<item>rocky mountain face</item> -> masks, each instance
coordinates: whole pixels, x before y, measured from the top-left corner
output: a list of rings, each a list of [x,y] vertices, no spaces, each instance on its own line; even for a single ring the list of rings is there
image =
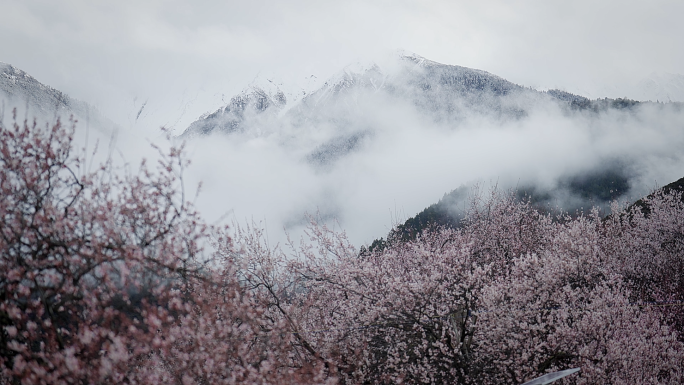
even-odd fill
[[[414,55],[400,57],[404,64],[397,83],[389,87],[392,92],[412,100],[419,110],[432,115],[437,119],[443,119],[449,121],[456,121],[468,114],[477,113],[497,116],[518,117],[525,114],[525,103],[534,98],[541,96],[534,91],[527,89],[484,71],[457,66],[440,64]]]
[[[262,85],[251,85],[239,94],[231,98],[230,102],[225,106],[214,112],[203,116],[199,119],[191,124],[189,128],[183,133],[183,136],[206,135],[218,131],[218,132],[229,133],[243,130],[246,122],[251,122],[268,117],[273,118],[287,103],[287,97],[276,85],[272,84],[269,88]]]

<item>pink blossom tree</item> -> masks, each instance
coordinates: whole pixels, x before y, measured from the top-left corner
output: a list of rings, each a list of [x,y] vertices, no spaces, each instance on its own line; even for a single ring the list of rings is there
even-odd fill
[[[681,190],[664,189],[655,192],[631,207],[623,209],[620,215],[610,216],[605,227],[605,236],[602,240],[602,246],[610,255],[615,270],[620,272],[626,279],[632,292],[631,300],[635,302],[653,302],[675,327],[680,335],[684,335],[684,259],[684,203]]]
[[[601,220],[596,210],[588,216],[554,218],[540,214],[525,203],[517,202],[512,194],[494,193],[490,198],[473,202],[464,229],[426,232],[410,243],[396,243],[381,252],[360,255],[344,236],[313,221],[308,242],[303,242],[292,256],[263,246],[253,232],[236,236],[237,241],[251,245],[242,255],[253,266],[262,266],[249,273],[252,287],[265,288],[260,297],[265,304],[278,304],[272,316],[284,318],[309,352],[324,361],[335,364],[344,383],[437,383],[518,384],[549,372],[580,366],[583,372],[562,381],[580,384],[622,384],[681,383],[684,378],[684,349],[675,325],[658,309],[635,302],[630,279],[626,279],[624,257],[613,245],[627,240],[614,235],[613,222]],[[670,215],[684,218],[682,207],[669,205]],[[637,231],[642,224],[629,222],[629,231]],[[264,274],[263,266],[273,266],[273,274]],[[666,263],[668,256],[663,256],[655,264]],[[643,247],[639,239],[634,247]],[[672,218],[661,221],[676,223]]]

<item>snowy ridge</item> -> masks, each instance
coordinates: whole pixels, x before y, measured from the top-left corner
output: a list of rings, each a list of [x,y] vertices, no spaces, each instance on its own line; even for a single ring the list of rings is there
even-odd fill
[[[435,111],[447,112],[448,117],[435,117],[439,119],[459,120],[466,111],[501,109],[496,98],[523,88],[482,70],[475,70],[464,67],[444,65],[424,58],[416,54],[397,51],[383,66],[373,62],[359,62],[348,65],[328,79],[313,91],[283,92],[284,85],[267,77],[259,76],[225,106],[212,113],[203,115],[186,130],[183,136],[205,135],[214,132],[230,133],[244,130],[249,118],[274,114],[298,122],[320,121],[338,106],[348,106],[346,113],[353,113],[359,95],[363,93],[381,93],[409,100],[428,115],[434,115]],[[316,85],[317,79],[311,77],[309,86]]]
[[[223,132],[233,132],[242,131],[245,120],[253,120],[258,116],[262,118],[276,118],[288,103],[288,97],[281,89],[282,83],[266,77],[257,76],[246,88],[232,98],[228,104],[212,113],[205,114],[192,124],[181,136],[190,137],[197,135],[206,135],[217,129]]]
[[[46,121],[54,121],[59,118],[63,121],[67,121],[73,116],[76,120],[89,123],[95,128],[104,132],[112,132],[118,129],[115,123],[105,117],[94,107],[84,102],[72,98],[62,92],[40,82],[24,71],[6,63],[0,63],[0,99],[4,108],[1,112],[6,115],[10,113],[12,109],[16,108],[19,116],[24,116],[28,119],[35,118]],[[5,118],[1,115],[0,120]]]
[[[316,106],[323,105],[329,102],[334,102],[335,98],[353,89],[361,89],[377,91],[383,87],[386,76],[377,64],[373,63],[355,63],[345,67],[344,69],[331,77],[317,90],[311,93],[302,99],[301,103],[306,106],[315,108]]]
[[[4,100],[10,108],[17,107],[21,104],[28,105],[33,108],[37,109],[37,112],[44,115],[50,112],[60,116],[62,112],[68,112],[74,108],[81,110],[81,102],[75,101],[59,91],[41,83],[25,72],[7,63],[0,63],[0,90]]]

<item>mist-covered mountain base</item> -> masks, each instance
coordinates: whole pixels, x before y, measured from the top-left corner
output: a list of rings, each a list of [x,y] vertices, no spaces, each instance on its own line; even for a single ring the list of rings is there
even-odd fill
[[[211,172],[222,172],[227,180],[210,182],[210,201],[222,200],[239,221],[250,218],[265,219],[277,230],[283,227],[293,232],[305,222],[303,212],[318,213],[324,218],[335,218],[355,242],[369,242],[387,233],[391,223],[400,224],[458,186],[495,185],[500,189],[516,188],[542,204],[570,211],[598,205],[607,210],[611,199],[634,201],[656,187],[680,178],[684,170],[681,148],[684,143],[684,109],[681,103],[642,102],[628,99],[590,99],[559,90],[539,91],[516,84],[484,71],[437,63],[413,54],[398,54],[382,62],[348,66],[317,88],[294,96],[282,85],[267,79],[253,84],[220,109],[197,120],[180,137],[189,138],[195,164],[194,178],[207,180]],[[217,204],[206,209],[216,212]]]

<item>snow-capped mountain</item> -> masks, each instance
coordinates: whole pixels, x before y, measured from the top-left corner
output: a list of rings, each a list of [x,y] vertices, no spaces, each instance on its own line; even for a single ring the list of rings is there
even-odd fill
[[[275,81],[267,79],[257,79],[239,94],[233,97],[227,105],[212,113],[206,114],[192,124],[183,134],[184,136],[205,135],[217,131],[228,133],[242,130],[246,121],[266,120],[276,118],[278,114],[288,103],[288,98]]]
[[[473,113],[509,117],[523,116],[528,104],[533,104],[533,99],[543,98],[548,96],[525,88],[483,71],[462,67],[437,63],[414,54],[396,54],[393,61],[384,68],[374,63],[350,65],[329,79],[319,88],[307,94],[299,101],[290,101],[275,84],[269,90],[260,85],[251,85],[231,99],[230,103],[215,112],[202,116],[187,129],[183,135],[188,136],[218,132],[230,133],[243,129],[249,119],[263,119],[264,115],[278,113],[288,102],[291,107],[285,115],[294,125],[323,122],[344,125],[345,117],[358,113],[363,106],[357,104],[370,94],[380,94],[391,102],[408,102],[424,114],[438,121],[456,122]]]
[[[87,103],[71,98],[66,94],[47,85],[43,84],[27,73],[9,64],[0,62],[0,103],[3,108],[1,112],[0,119],[11,118],[11,111],[16,107],[19,121],[25,118],[30,120],[35,118],[44,121],[54,121],[58,118],[65,122],[69,120],[72,116],[81,123],[87,122],[90,126],[102,131],[110,133],[117,129],[116,124],[102,115],[98,110]]]
[[[637,102],[618,100],[593,100],[559,90],[539,91],[518,85],[485,71],[458,66],[438,63],[417,55],[400,52],[382,63],[357,63],[346,67],[330,78],[315,90],[297,95],[286,95],[281,84],[269,80],[251,84],[225,106],[212,113],[204,115],[188,127],[182,135],[187,138],[217,133],[229,134],[240,133],[248,136],[279,135],[282,143],[296,144],[306,160],[313,165],[328,165],[372,139],[378,130],[391,124],[392,120],[409,112],[410,118],[415,120],[415,126],[438,125],[448,128],[455,128],[472,118],[494,121],[514,121],[528,115],[531,110],[542,108],[560,109],[569,113],[575,110],[588,110],[597,112],[609,108],[631,108]]]
[[[217,132],[230,133],[244,130],[258,120],[262,126],[265,118],[279,117],[280,124],[299,126],[304,124],[335,125],[342,130],[352,119],[357,126],[359,116],[367,106],[359,103],[378,102],[378,97],[391,104],[407,104],[419,113],[435,122],[455,125],[469,117],[477,116],[498,119],[513,119],[525,116],[528,111],[544,103],[555,103],[560,106],[581,109],[589,107],[590,99],[559,90],[539,91],[518,85],[485,71],[458,66],[438,63],[414,54],[400,53],[383,65],[372,63],[349,65],[311,92],[304,92],[301,100],[285,95],[280,87],[271,82],[268,88],[261,85],[251,85],[231,99],[230,103],[216,111],[202,116],[185,130],[182,136],[204,135]]]

